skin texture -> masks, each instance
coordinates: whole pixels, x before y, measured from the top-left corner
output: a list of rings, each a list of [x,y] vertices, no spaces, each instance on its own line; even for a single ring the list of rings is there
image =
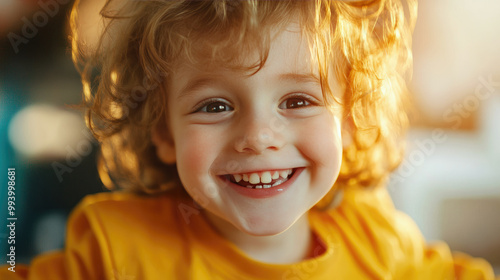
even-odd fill
[[[194,200],[206,209],[204,214],[216,230],[254,259],[276,263],[294,262],[306,258],[311,242],[311,234],[306,213],[331,189],[339,173],[342,154],[340,108],[327,108],[324,104],[321,87],[318,80],[317,66],[312,62],[306,38],[302,38],[299,25],[291,24],[284,31],[274,34],[268,59],[262,69],[254,75],[226,68],[205,69],[200,65],[183,64],[170,78],[168,89],[168,105],[167,128],[160,128],[153,132],[153,141],[158,149],[158,155],[164,162],[177,164],[179,175],[184,187]],[[298,168],[303,169],[287,190],[278,195],[266,198],[250,198],[235,191],[224,179],[223,175],[281,169]],[[256,53],[243,58],[248,63],[255,62]],[[334,94],[340,90],[331,81]],[[167,136],[157,130],[168,130]]]

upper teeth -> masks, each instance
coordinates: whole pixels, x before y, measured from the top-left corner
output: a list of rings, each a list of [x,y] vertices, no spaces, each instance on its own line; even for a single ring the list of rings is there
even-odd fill
[[[275,180],[281,178],[285,179],[292,173],[292,169],[287,169],[289,170],[273,171],[267,171],[259,173],[234,174],[233,177],[236,182],[240,182],[242,180],[251,184],[260,184],[258,183],[268,184],[272,182],[272,180]]]

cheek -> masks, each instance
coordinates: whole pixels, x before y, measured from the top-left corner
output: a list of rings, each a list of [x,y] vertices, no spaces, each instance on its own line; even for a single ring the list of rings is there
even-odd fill
[[[324,114],[326,115],[316,118],[302,128],[299,135],[303,135],[299,140],[302,152],[316,167],[326,167],[328,171],[334,175],[339,172],[342,155],[342,146],[339,119],[329,114]],[[318,168],[316,172],[320,171]]]
[[[203,140],[202,134],[195,130],[188,130],[183,133],[181,137],[176,141],[177,164],[183,167],[187,167],[190,171],[196,171],[202,168],[206,164],[204,160],[209,156],[210,151],[209,147],[210,145],[208,140]]]
[[[212,166],[220,153],[223,140],[217,135],[224,135],[216,130],[201,126],[196,126],[194,127],[186,128],[176,133],[176,150],[177,166],[181,180],[186,188],[199,188],[201,183],[206,183],[211,171]]]

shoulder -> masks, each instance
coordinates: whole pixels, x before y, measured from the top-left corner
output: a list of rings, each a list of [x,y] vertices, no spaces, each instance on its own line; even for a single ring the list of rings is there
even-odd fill
[[[161,272],[169,275],[178,269],[179,262],[186,260],[185,235],[177,214],[178,202],[174,197],[165,195],[157,196],[141,196],[128,193],[115,192],[90,195],[84,198],[72,212],[68,221],[66,236],[66,242],[64,251],[44,254],[34,259],[29,268],[23,267],[18,275],[22,279],[73,279],[77,280],[92,279],[121,279],[121,277],[130,277],[140,279],[158,279],[159,275],[158,267],[162,268]],[[5,276],[0,272],[0,279]]]
[[[83,253],[86,249],[80,245],[91,236],[102,258],[103,265],[119,270],[123,267],[132,268],[134,263],[143,264],[141,269],[145,269],[144,260],[156,255],[171,258],[179,257],[183,250],[183,246],[187,241],[183,232],[183,227],[178,214],[177,206],[178,202],[173,196],[166,195],[152,196],[143,196],[127,193],[117,192],[113,193],[101,193],[85,197],[72,213],[68,222],[66,243],[69,250],[73,249]],[[169,267],[158,258],[154,257],[146,266],[156,265]],[[159,243],[164,245],[159,247]]]
[[[342,244],[349,249],[347,250],[360,266],[377,279],[493,279],[493,273],[490,265],[480,259],[474,259],[464,255],[453,254],[445,243],[439,242],[432,245],[428,245],[415,222],[408,216],[395,208],[385,187],[376,189],[353,189],[344,192],[342,203],[335,209],[329,210],[325,213],[330,219],[334,229],[341,237]]]
[[[117,192],[100,193],[87,196],[79,203],[70,216],[68,223],[68,238],[78,236],[78,232],[84,232],[83,229],[86,228],[94,233],[99,241],[104,242],[109,242],[115,239],[121,239],[120,236],[126,236],[130,241],[130,235],[123,234],[126,232],[135,234],[135,239],[140,239],[141,235],[149,233],[153,230],[164,233],[173,232],[176,230],[175,224],[177,223],[176,206],[178,203],[174,197],[166,195],[152,196],[143,196],[131,193]]]
[[[149,196],[123,192],[112,192],[108,193],[100,193],[86,196],[75,208],[70,216],[69,224],[83,218],[87,220],[94,226],[114,226],[118,224],[122,224],[126,221],[128,226],[135,225],[133,226],[152,224],[167,224],[176,223],[178,208],[182,204],[182,200],[172,195],[165,194],[153,196]]]
[[[325,213],[331,218],[334,229],[340,233],[342,243],[348,248],[353,258],[359,260],[360,266],[364,266],[370,273],[382,279],[408,273],[417,267],[423,258],[425,242],[418,228],[411,218],[395,209],[389,194],[385,188],[363,189],[357,188],[343,191],[343,200],[337,208],[329,210]]]
[[[337,221],[341,222],[343,228],[350,228],[354,231],[364,236],[367,234],[374,236],[382,235],[387,236],[393,235],[399,238],[404,238],[409,234],[415,234],[420,237],[420,233],[415,223],[405,214],[395,209],[391,197],[385,188],[378,188],[368,189],[356,188],[343,191],[342,201],[338,207],[327,212],[331,216]]]
[[[178,200],[171,195],[143,196],[129,193],[115,192],[113,193],[100,193],[85,197],[73,211],[68,222],[65,254],[67,258],[72,259],[75,254],[80,259],[93,259],[88,263],[94,263],[102,267],[103,273],[111,278],[117,275],[141,275],[145,280],[147,275],[155,275],[155,269],[162,266],[166,272],[175,270],[176,260],[182,260],[186,253],[185,246],[188,241],[183,231],[185,230],[178,214]],[[94,264],[92,270],[98,270]]]

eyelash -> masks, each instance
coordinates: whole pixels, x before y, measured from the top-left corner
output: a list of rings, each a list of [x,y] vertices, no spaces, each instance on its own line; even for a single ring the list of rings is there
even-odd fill
[[[311,106],[317,106],[319,102],[305,94],[294,94],[286,97],[278,106],[281,109],[286,109],[293,110]],[[200,112],[207,113],[218,113],[222,112],[231,111],[235,109],[229,105],[227,101],[217,98],[212,98],[202,102],[202,103],[195,107],[196,109],[191,113],[196,113]],[[299,100],[301,101],[305,101],[306,104],[293,108],[282,108],[282,104],[293,99]],[[219,103],[230,110],[226,110],[217,112],[209,112],[206,107],[215,103]]]
[[[281,102],[280,101],[279,108],[282,109],[287,109],[291,110],[300,109],[306,107],[313,106],[317,106],[319,102],[308,95],[299,93],[295,93],[297,94],[292,94],[288,96]],[[293,100],[291,99],[302,100],[300,101],[305,101],[307,104],[294,108],[281,108],[281,104],[290,100]]]
[[[229,108],[231,110],[235,109],[229,105],[228,104],[226,101],[218,98],[212,98],[202,102],[202,103],[195,107],[196,109],[192,112],[195,113],[199,112],[208,113],[219,113],[217,112],[209,112],[205,109],[206,110],[202,110],[209,105],[216,103],[219,103]]]

